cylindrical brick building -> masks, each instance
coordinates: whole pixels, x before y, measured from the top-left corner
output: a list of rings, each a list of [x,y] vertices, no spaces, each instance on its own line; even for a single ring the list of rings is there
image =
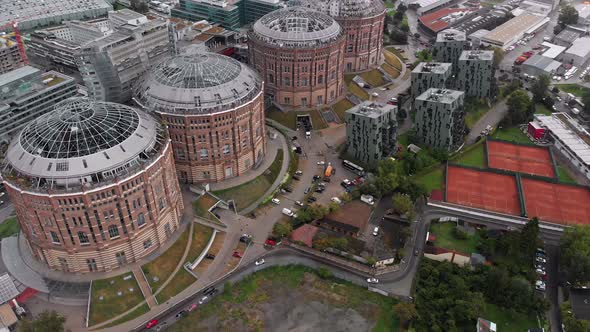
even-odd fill
[[[173,147],[177,173],[180,181],[188,183],[217,182],[240,175],[263,161],[267,149],[263,97],[263,83],[255,72],[243,64],[229,57],[209,52],[194,52],[170,58],[147,72],[143,80],[135,87],[134,100],[143,108],[158,115],[167,124]]]
[[[266,81],[265,92],[277,103],[290,108],[299,107],[312,107],[333,102],[344,92],[343,72],[344,68],[344,49],[345,35],[339,24],[328,15],[302,7],[292,7],[274,11],[264,16],[257,21],[249,33],[249,51],[250,61]]]
[[[383,59],[382,50],[384,22],[386,14],[386,9],[382,0],[299,0],[291,2],[291,5],[307,7],[329,15],[337,21],[344,30],[346,37],[344,67],[345,72],[359,72],[368,70],[380,66]]]
[[[14,205],[19,223],[34,257],[56,270],[81,273],[112,270],[145,256],[165,243],[178,228],[183,209],[182,197],[176,176],[170,140],[156,119],[131,107],[113,103],[95,102],[80,98],[72,98],[56,105],[54,110],[29,123],[9,146],[1,169],[7,191]]]

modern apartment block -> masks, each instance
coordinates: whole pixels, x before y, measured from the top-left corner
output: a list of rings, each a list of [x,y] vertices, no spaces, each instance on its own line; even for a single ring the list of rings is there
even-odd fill
[[[370,166],[374,165],[380,160],[389,156],[395,152],[397,129],[397,106],[369,101],[366,101],[346,111],[345,119],[346,123],[347,154],[355,160]]]
[[[411,86],[412,100],[414,100],[420,95],[430,88],[448,88],[451,83],[449,79],[452,75],[452,65],[449,63],[443,63],[433,62],[429,63],[423,62],[418,64],[411,73]]]
[[[0,136],[2,140],[6,140],[26,124],[51,110],[56,103],[60,101],[76,95],[77,91],[76,85],[74,79],[68,76],[53,71],[45,72],[30,66],[25,66],[1,75],[0,76],[0,102]]]
[[[464,92],[460,91],[431,88],[416,98],[415,103],[416,114],[415,123],[416,134],[420,141],[429,146],[449,150],[454,150],[462,144],[465,132],[464,115]]]
[[[124,24],[109,35],[86,44],[82,46],[79,54],[76,58],[76,62],[85,84],[88,89],[89,97],[96,100],[123,103],[129,101],[131,97],[131,87],[149,68],[159,63],[172,53],[172,45],[170,41],[167,21],[156,19],[138,24]]]
[[[453,29],[447,29],[438,33],[433,47],[434,59],[438,62],[450,63],[453,65],[452,69],[454,75],[457,72],[459,59],[463,51],[469,49],[469,42],[467,39],[465,32]]]
[[[237,30],[246,24],[252,23],[268,13],[284,7],[284,4],[279,0],[180,0],[178,5],[171,10],[171,16],[176,17],[195,22],[205,20],[218,24],[227,29]]]
[[[459,65],[457,78],[455,81],[455,88],[465,92],[465,96],[480,98],[487,98],[491,96],[494,77],[494,70],[493,61],[494,51],[470,50],[468,51],[463,51],[459,59]]]
[[[13,70],[21,67],[25,65],[25,60],[21,55],[18,45],[12,34],[6,34],[4,35],[0,35],[0,74],[3,74]]]

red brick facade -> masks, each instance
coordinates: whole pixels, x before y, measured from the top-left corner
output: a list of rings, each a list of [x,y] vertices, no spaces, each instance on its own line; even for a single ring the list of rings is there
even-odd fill
[[[14,205],[21,228],[29,244],[34,257],[56,270],[81,273],[112,270],[145,256],[166,242],[178,228],[183,210],[183,202],[176,174],[172,151],[172,145],[168,142],[159,156],[132,176],[115,180],[111,183],[91,190],[65,193],[51,192],[45,193],[29,191],[19,179],[5,179],[5,186]]]
[[[378,15],[371,17],[335,17],[335,19],[341,26],[344,30],[346,37],[344,68],[345,72],[360,72],[375,68],[381,65],[383,59],[382,50],[382,45],[385,11]]]

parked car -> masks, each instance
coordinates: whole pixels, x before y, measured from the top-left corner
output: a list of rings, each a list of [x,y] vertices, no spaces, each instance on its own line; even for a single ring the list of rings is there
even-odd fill
[[[311,204],[312,203],[316,202],[317,200],[318,199],[313,196],[310,196],[307,201],[307,202]]]
[[[197,304],[196,303],[192,303],[188,308],[187,310],[190,312],[191,312],[197,308]]]
[[[283,208],[282,211],[283,214],[289,217],[296,217],[296,216],[293,211],[287,208]]]
[[[295,174],[292,178],[293,180],[298,181],[300,180],[300,177],[296,175]]]
[[[278,198],[274,198],[270,201],[275,204],[278,205],[280,204],[280,200]]]
[[[379,227],[375,227],[373,233],[372,232],[373,236],[377,236],[379,231]]]
[[[295,175],[300,176],[304,173],[300,170],[297,170],[295,173]]]
[[[162,331],[162,330],[166,329],[168,324],[167,322],[163,322],[163,323],[157,326],[156,328],[156,332]]]
[[[372,277],[371,278],[367,278],[367,283],[377,284],[380,281],[376,278]]]
[[[546,287],[546,286],[545,282],[544,282],[540,280],[538,280],[535,284],[535,289],[541,291],[545,291]]]
[[[186,316],[186,311],[184,310],[182,310],[176,314],[175,317],[178,318],[182,318],[185,314]]]
[[[329,177],[325,177],[321,180],[328,183],[331,182],[331,178]]]
[[[308,194],[311,190],[311,187],[307,187],[304,191],[304,194]]]
[[[315,192],[318,193],[323,193],[325,191],[325,187],[322,187],[320,186],[316,188]]]
[[[313,179],[314,182],[322,178],[320,177],[322,176],[316,175],[315,175],[314,174]]]
[[[301,201],[295,201],[295,204],[301,207],[305,206],[304,205]]]
[[[148,322],[145,327],[146,329],[150,329],[158,324],[158,320],[157,319],[153,319],[149,321]]]
[[[536,273],[540,275],[546,275],[546,271],[542,269],[536,269]]]
[[[236,251],[234,251],[232,255],[233,257],[238,258],[242,258],[242,254],[240,252]]]
[[[215,259],[215,255],[210,253],[209,253],[207,254],[206,254],[205,258],[208,259]]]
[[[318,165],[322,166],[325,165],[325,161],[318,161],[317,164]]]
[[[257,260],[255,263],[256,266],[259,266],[265,263],[265,260],[263,259],[259,259],[261,260]]]
[[[542,257],[537,256],[535,259],[536,261],[542,263],[546,263],[546,259]]]
[[[293,192],[293,188],[289,186],[287,186],[283,188],[286,192],[292,193]]]
[[[209,297],[207,296],[205,296],[201,298],[198,303],[200,304],[198,305],[201,305],[205,303],[207,300],[208,302]]]

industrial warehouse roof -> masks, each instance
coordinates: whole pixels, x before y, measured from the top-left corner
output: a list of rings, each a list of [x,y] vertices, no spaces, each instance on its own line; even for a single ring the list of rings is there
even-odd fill
[[[541,45],[549,48],[543,53],[543,56],[553,59],[554,59],[558,56],[565,51],[566,47],[557,45],[547,42],[543,42]]]
[[[565,51],[566,54],[571,54],[576,56],[583,57],[585,58],[590,52],[590,37],[583,37],[575,40],[570,48]]]
[[[219,54],[199,51],[195,51],[170,58],[164,61],[146,73],[145,79],[139,81],[134,90],[136,101],[148,110],[160,113],[191,114],[208,114],[222,111],[240,106],[252,100],[262,89],[262,83],[258,75],[252,69],[232,58]]]
[[[18,174],[41,178],[62,179],[75,178],[77,183],[81,177],[107,172],[120,172],[148,156],[161,139],[159,123],[153,118],[142,112],[124,105],[102,102],[96,102],[83,98],[70,98],[56,105],[54,110],[41,116],[27,125],[9,147],[6,154],[6,162],[3,169],[4,174],[14,171]]]
[[[306,1],[312,5],[309,7],[333,17],[345,18],[348,17],[359,17],[366,18],[384,13],[385,7],[383,1],[379,0],[326,0],[312,1],[308,0]]]
[[[101,0],[47,0],[43,1],[31,0],[0,0],[0,27],[12,21],[22,22],[76,13],[82,13],[91,10],[112,10],[112,6],[105,1]]]
[[[339,24],[331,17],[325,14],[303,7],[290,7],[274,11],[264,16],[254,23],[251,36],[261,40],[270,46],[295,48],[300,47],[315,47],[325,43],[329,43],[342,36],[342,30]]]
[[[560,32],[555,38],[556,38],[567,43],[572,43],[578,38],[579,38],[581,33],[578,31],[573,30],[569,29],[566,28],[566,29]]]
[[[457,15],[461,15],[463,16],[475,11],[470,8],[444,8],[437,11],[419,17],[419,22],[434,32],[438,32],[443,30],[449,27],[450,23],[457,20]],[[446,30],[442,32],[449,31]]]
[[[505,44],[513,40],[515,36],[520,35],[541,23],[544,19],[544,17],[526,13],[513,18],[505,23],[499,26],[494,29],[482,39],[486,40],[493,41],[500,44]]]
[[[554,71],[558,69],[561,65],[561,63],[543,55],[538,55],[533,55],[533,56],[523,63],[523,65],[531,66],[549,73]]]
[[[535,121],[543,127],[547,129],[574,153],[576,154],[579,159],[583,161],[586,165],[590,165],[590,139],[587,131],[577,123],[578,122],[562,112],[551,115],[535,115]],[[583,139],[584,136],[587,139]]]

